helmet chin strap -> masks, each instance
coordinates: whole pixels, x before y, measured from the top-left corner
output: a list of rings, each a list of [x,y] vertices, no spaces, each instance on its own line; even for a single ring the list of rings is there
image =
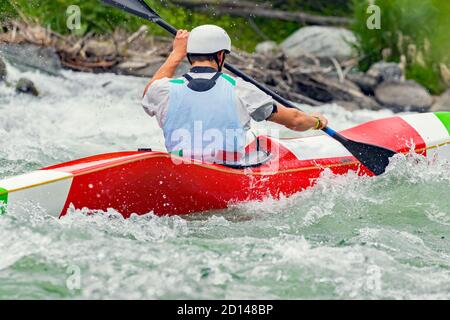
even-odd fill
[[[219,55],[219,53],[217,53],[214,58],[216,63],[218,67],[218,71],[221,72],[222,72],[225,61],[225,56],[224,54],[222,62],[220,62]]]
[[[225,62],[225,52],[224,54],[222,62],[220,62],[219,55],[220,52],[214,55],[214,61],[216,62],[218,69],[219,72],[222,72]],[[190,53],[189,55],[188,53],[187,58],[188,60],[191,65],[193,65],[193,61],[192,61]]]

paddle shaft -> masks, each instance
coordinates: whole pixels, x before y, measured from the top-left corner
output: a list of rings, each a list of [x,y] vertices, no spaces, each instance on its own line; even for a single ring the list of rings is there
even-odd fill
[[[291,102],[279,95],[279,94],[268,88],[243,72],[231,65],[225,62],[224,67],[230,72],[246,81],[251,83],[257,87],[262,91],[269,95],[276,101],[286,107],[301,110]],[[174,27],[165,21],[161,18],[152,20],[155,23],[170,33],[175,36],[179,30]],[[346,142],[349,140],[330,128],[327,127],[322,130],[335,139],[340,142]]]

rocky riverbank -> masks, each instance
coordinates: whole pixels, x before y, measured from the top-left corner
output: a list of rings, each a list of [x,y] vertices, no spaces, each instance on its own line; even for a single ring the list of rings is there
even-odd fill
[[[356,38],[350,30],[336,27],[310,26],[302,28],[279,45],[273,42],[261,43],[253,54],[237,51],[230,56],[230,62],[252,76],[291,100],[316,106],[327,103],[336,103],[350,110],[365,109],[377,110],[387,108],[395,112],[412,111],[424,112],[429,111],[450,110],[449,91],[440,97],[432,97],[428,91],[416,82],[406,80],[402,64],[382,62],[374,64],[366,74],[357,70],[359,58],[354,49]],[[132,35],[119,30],[109,36],[97,37],[90,34],[82,38],[71,36],[65,37],[39,26],[32,26],[17,22],[12,22],[2,28],[6,31],[0,34],[0,81],[7,80],[6,68],[1,58],[23,70],[36,69],[54,76],[62,76],[60,70],[64,68],[86,72],[109,72],[150,78],[165,60],[171,48],[171,39],[151,36],[145,25]],[[21,79],[16,85],[17,92],[39,95],[39,84],[34,84],[26,79]],[[184,74],[190,67],[185,62],[178,70],[178,75]]]

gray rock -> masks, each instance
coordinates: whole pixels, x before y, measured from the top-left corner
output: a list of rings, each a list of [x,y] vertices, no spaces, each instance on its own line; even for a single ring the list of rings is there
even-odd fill
[[[375,97],[379,103],[395,112],[411,111],[418,112],[425,112],[430,110],[433,100],[429,92],[424,87],[413,81],[399,82],[401,81],[388,81],[379,85],[375,91]]]
[[[54,48],[37,46],[28,44],[0,44],[0,52],[7,61],[22,71],[38,70],[51,75],[58,76],[62,76],[60,72],[61,70],[61,61]]]
[[[291,58],[296,58],[306,54],[310,54],[320,58],[328,58],[333,57],[340,61],[346,60],[356,56],[357,54],[353,47],[357,40],[352,31],[342,28],[318,26],[309,26],[300,29],[283,42],[281,46],[286,55]]]
[[[384,61],[373,64],[367,73],[367,75],[376,79],[381,83],[387,81],[399,81],[403,79],[404,75],[403,71],[400,66],[396,63],[389,63]]]
[[[355,99],[351,101],[353,103],[359,107],[359,109],[363,109],[370,110],[378,111],[382,109],[382,108],[378,102],[373,98],[368,96],[363,95],[363,96],[355,98]]]
[[[374,92],[379,83],[377,79],[377,78],[374,77],[369,75],[362,72],[355,72],[347,74],[347,79],[351,81],[359,87],[364,94],[369,95],[374,95]]]
[[[339,105],[345,109],[349,111],[364,110],[371,110],[378,111],[382,109],[382,108],[377,102],[374,98],[367,96],[362,95],[360,96],[354,96],[349,99],[346,100],[338,99],[333,100],[333,102]]]
[[[35,96],[39,96],[39,93],[34,84],[31,80],[25,78],[21,78],[16,85],[16,92],[21,93],[29,94]]]
[[[450,87],[445,93],[438,98],[436,102],[432,107],[431,111],[435,112],[446,111],[450,112]]]
[[[1,57],[0,55],[0,81],[2,81],[6,79],[7,73],[6,66],[4,62]]]
[[[259,43],[256,47],[255,52],[260,54],[267,55],[273,55],[279,53],[281,49],[276,42],[272,41],[264,41],[266,42]]]

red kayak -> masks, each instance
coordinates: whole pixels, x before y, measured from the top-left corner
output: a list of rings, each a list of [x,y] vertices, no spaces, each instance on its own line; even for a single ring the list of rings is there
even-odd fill
[[[328,169],[337,175],[355,171],[360,175],[374,175],[371,171],[354,158],[345,148],[329,136],[322,136],[292,139],[277,139],[264,136],[259,137],[260,152],[256,152],[256,142],[247,147],[248,155],[259,155],[241,167],[230,167],[187,160],[161,152],[149,151],[123,152],[100,155],[56,165],[19,176],[8,178],[0,181],[0,200],[4,211],[11,212],[28,209],[30,205],[36,205],[54,216],[65,215],[68,208],[98,210],[116,209],[126,218],[133,214],[180,215],[209,210],[226,208],[231,204],[292,195],[314,185],[324,170]],[[353,140],[381,146],[403,153],[411,152],[411,148],[430,159],[439,158],[450,160],[450,113],[430,113],[395,117],[369,122],[341,132],[345,136]]]

